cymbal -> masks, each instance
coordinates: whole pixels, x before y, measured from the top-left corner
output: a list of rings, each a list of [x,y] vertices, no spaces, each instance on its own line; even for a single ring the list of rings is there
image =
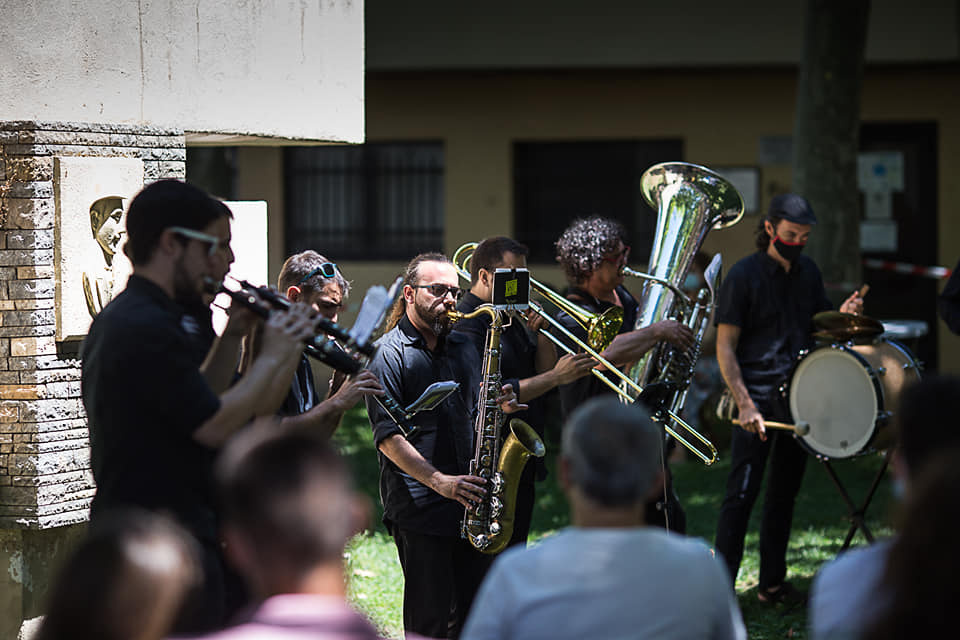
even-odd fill
[[[836,339],[844,340],[854,336],[864,337],[877,336],[885,331],[882,323],[866,316],[835,311],[823,311],[814,315],[813,320],[815,326],[818,330],[831,333]]]
[[[851,342],[858,343],[869,343],[878,335],[872,328],[857,327],[855,328],[826,330],[818,331],[813,334],[814,339],[821,342],[836,343]]]

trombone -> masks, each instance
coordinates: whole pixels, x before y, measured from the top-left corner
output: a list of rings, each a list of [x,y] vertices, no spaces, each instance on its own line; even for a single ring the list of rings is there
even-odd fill
[[[618,334],[623,322],[623,308],[614,306],[599,314],[588,312],[554,292],[548,287],[531,277],[530,286],[539,292],[553,304],[575,319],[587,333],[587,342],[595,351],[603,351]],[[453,255],[452,260],[462,278],[468,282],[472,279],[468,267],[474,251],[478,245],[475,241],[460,246]],[[531,302],[531,307],[545,318],[549,318],[536,303]]]
[[[589,343],[590,330],[584,323],[598,322],[607,314],[594,314],[586,311],[531,277],[531,286],[552,303],[567,312],[588,330],[588,342],[584,342],[544,311],[543,306],[530,299],[530,308],[540,315],[547,323],[588,354],[635,392],[636,396],[630,394],[596,368],[591,369],[591,373],[621,397],[625,402],[633,403],[642,391],[642,387],[599,353],[609,344],[617,334],[622,323],[623,310],[619,307],[611,307],[610,311],[615,310],[619,312],[620,320],[608,341],[596,348]],[[708,450],[709,454],[704,453],[665,422],[662,422],[664,430],[701,460],[708,467],[717,461],[718,453],[714,445],[671,410],[666,410],[666,417],[688,432]],[[472,242],[461,245],[454,254],[453,262],[460,276],[468,282],[472,279],[468,266],[473,251],[479,243]],[[565,352],[571,354],[578,353],[565,342],[545,329],[541,328],[543,335]],[[608,317],[615,317],[615,313]]]

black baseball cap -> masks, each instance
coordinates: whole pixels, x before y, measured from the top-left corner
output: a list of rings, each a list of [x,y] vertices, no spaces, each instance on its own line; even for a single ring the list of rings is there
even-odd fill
[[[776,195],[771,201],[767,216],[769,218],[781,218],[797,224],[802,224],[813,225],[817,224],[817,219],[808,201],[802,196],[792,193]]]

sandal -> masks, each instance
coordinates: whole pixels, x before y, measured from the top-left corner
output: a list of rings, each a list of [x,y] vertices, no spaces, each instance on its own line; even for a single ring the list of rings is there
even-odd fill
[[[785,581],[777,590],[762,589],[758,589],[757,597],[761,603],[773,605],[781,603],[785,604],[791,607],[805,605],[807,601],[807,594],[797,589],[790,582]]]

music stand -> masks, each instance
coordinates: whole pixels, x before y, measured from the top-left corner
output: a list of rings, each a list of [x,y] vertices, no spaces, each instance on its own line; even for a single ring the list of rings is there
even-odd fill
[[[848,514],[851,524],[843,544],[837,554],[841,553],[849,547],[858,529],[862,530],[869,544],[873,544],[875,540],[865,520],[866,512],[873,498],[892,457],[893,448],[891,447],[885,452],[882,465],[873,480],[869,490],[861,506],[857,507],[849,493],[832,467],[830,458],[820,455],[815,456],[821,462],[847,506]]]

